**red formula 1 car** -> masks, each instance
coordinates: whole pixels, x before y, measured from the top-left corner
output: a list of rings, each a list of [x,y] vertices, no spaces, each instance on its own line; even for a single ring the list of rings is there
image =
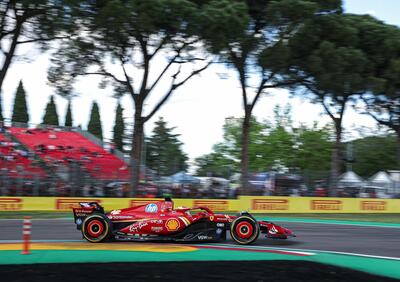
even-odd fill
[[[250,244],[257,240],[260,232],[270,238],[285,239],[296,236],[290,230],[267,221],[258,221],[246,211],[237,216],[222,214],[216,214],[206,207],[200,206],[191,208],[181,207],[174,209],[172,199],[166,198],[165,200],[134,207],[118,210],[114,210],[109,213],[104,213],[104,209],[97,202],[87,203],[80,203],[81,208],[73,208],[75,223],[85,239],[90,242],[102,242],[111,239],[122,241],[145,241],[152,240],[159,241],[163,240],[192,242],[197,241],[217,241],[226,240],[226,234],[228,230],[233,240],[239,244]]]

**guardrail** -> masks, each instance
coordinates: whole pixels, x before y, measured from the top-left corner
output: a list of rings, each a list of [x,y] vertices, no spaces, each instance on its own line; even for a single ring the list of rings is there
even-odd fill
[[[175,207],[182,206],[192,207],[193,206],[206,206],[215,211],[226,212],[235,212],[246,210],[252,213],[400,213],[400,199],[377,199],[355,198],[327,198],[305,197],[258,197],[242,196],[237,199],[232,200],[224,199],[174,199]],[[91,202],[95,201],[104,206],[106,210],[118,209],[146,204],[158,201],[162,201],[164,199],[120,198],[94,198],[42,197],[0,197],[0,211],[71,211],[71,208],[79,206],[79,202]]]

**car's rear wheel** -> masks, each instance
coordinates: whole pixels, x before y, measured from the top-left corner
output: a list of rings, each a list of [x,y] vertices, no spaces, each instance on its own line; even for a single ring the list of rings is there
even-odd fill
[[[95,243],[102,242],[108,239],[111,233],[112,229],[112,224],[110,220],[106,216],[102,214],[94,214],[87,217],[84,221],[82,225],[82,234],[85,239],[90,242]]]
[[[249,216],[240,216],[233,221],[231,225],[230,232],[232,238],[236,243],[244,245],[253,243],[258,238],[260,230],[259,225],[256,220]]]

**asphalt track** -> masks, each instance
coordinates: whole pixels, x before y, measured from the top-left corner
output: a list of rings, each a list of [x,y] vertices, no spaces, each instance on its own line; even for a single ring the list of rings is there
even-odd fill
[[[260,235],[259,239],[253,246],[273,247],[302,250],[314,250],[353,253],[375,256],[395,257],[400,259],[400,228],[360,226],[333,224],[307,223],[291,222],[276,222],[276,223],[293,230],[298,237],[286,240],[277,240],[267,239]],[[72,219],[43,219],[39,220],[33,220],[32,227],[32,240],[49,241],[69,241],[82,240],[80,232],[76,229]],[[21,240],[22,235],[22,220],[0,220],[0,243],[10,241]],[[224,243],[229,244],[236,244],[229,239]]]

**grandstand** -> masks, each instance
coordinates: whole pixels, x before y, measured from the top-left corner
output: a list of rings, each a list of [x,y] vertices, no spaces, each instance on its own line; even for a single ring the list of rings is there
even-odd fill
[[[0,166],[1,170],[0,173],[4,176],[15,178],[19,177],[28,178],[33,178],[37,177],[41,178],[45,176],[45,171],[38,165],[40,164],[34,162],[32,156],[17,143],[9,139],[4,133],[0,133]]]
[[[71,163],[79,164],[91,177],[101,180],[130,180],[130,175],[127,164],[115,155],[105,150],[99,145],[85,137],[76,131],[70,131],[59,128],[38,128],[32,129],[24,128],[12,127],[8,129],[12,136],[42,160],[48,167],[68,167]]]

